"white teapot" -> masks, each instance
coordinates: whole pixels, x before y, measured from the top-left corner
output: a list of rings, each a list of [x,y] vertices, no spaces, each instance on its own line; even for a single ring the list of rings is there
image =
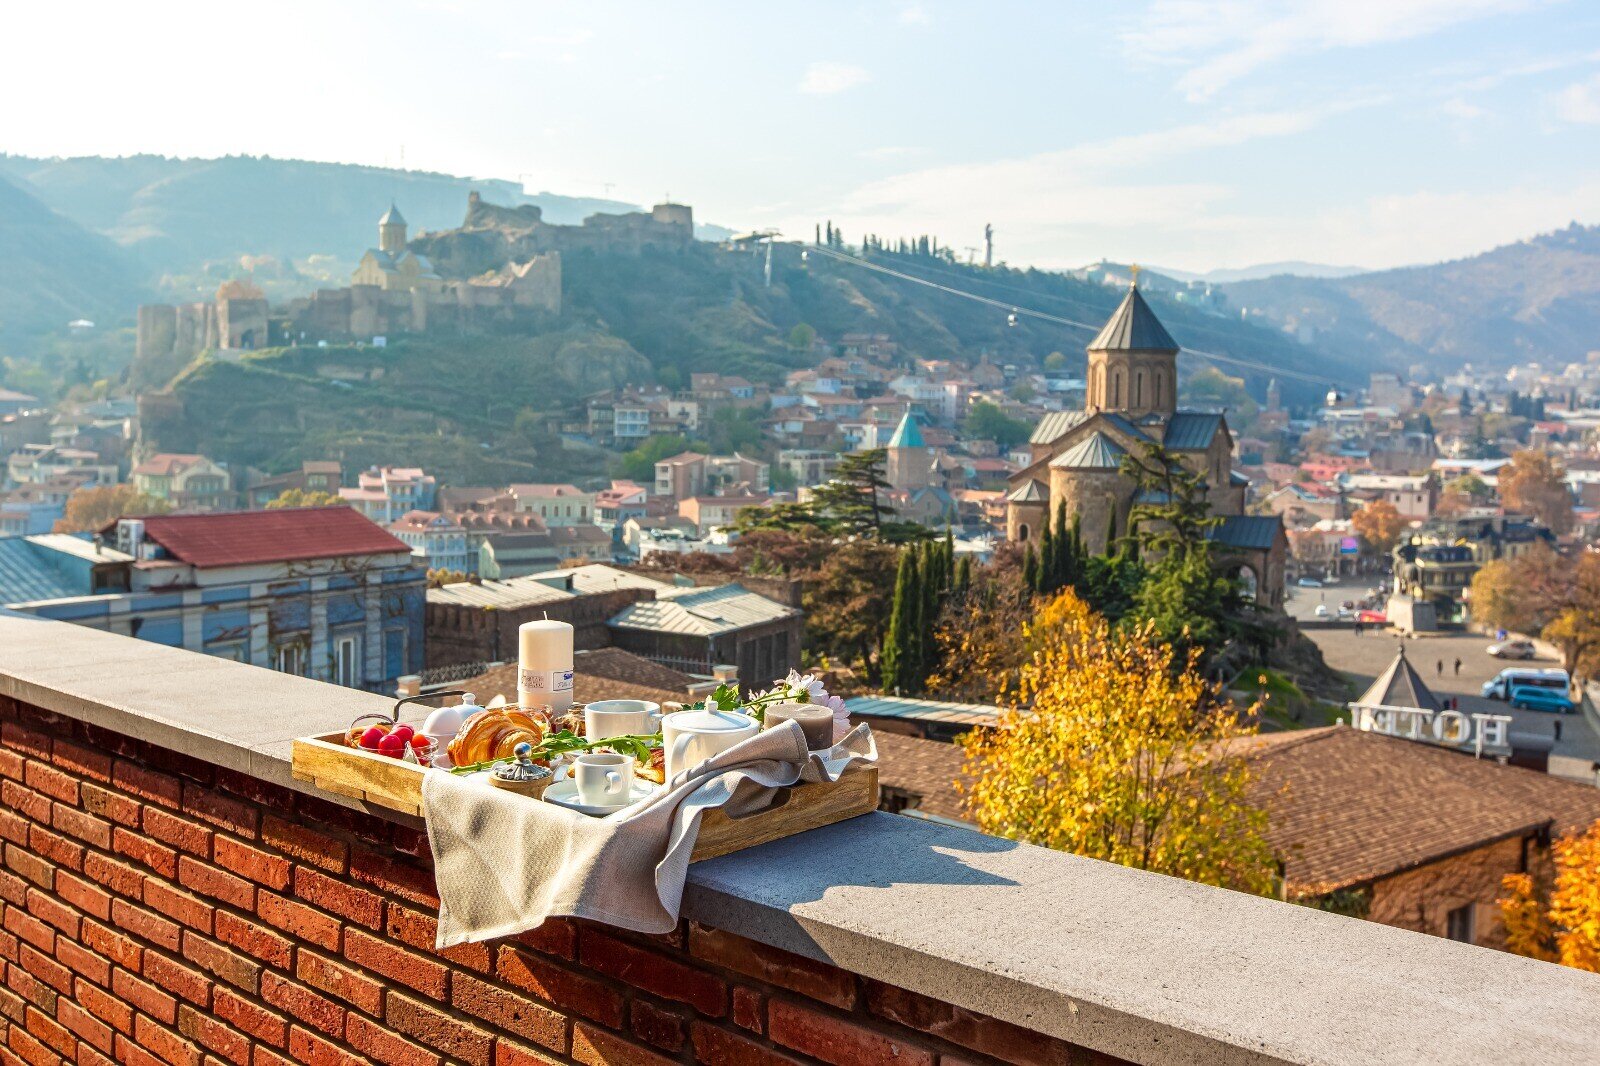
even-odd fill
[[[740,712],[715,709],[669,713],[661,719],[665,760],[665,775],[669,783],[678,772],[698,764],[756,735],[761,727],[756,719]]]

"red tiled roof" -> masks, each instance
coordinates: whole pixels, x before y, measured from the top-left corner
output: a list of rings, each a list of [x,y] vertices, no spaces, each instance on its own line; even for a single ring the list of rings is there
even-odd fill
[[[144,516],[145,538],[163,547],[177,561],[204,568],[359,555],[410,552],[409,546],[350,507],[336,506],[271,510]],[[107,536],[115,533],[114,523],[103,531]]]
[[[204,457],[194,454],[160,453],[150,457],[132,470],[133,474],[156,476],[170,475],[201,461]]]

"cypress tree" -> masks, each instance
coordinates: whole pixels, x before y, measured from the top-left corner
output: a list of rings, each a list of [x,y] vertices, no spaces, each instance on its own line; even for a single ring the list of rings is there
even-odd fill
[[[930,542],[924,546],[922,572],[922,608],[917,631],[917,669],[914,687],[918,693],[924,690],[926,679],[937,667],[937,647],[934,635],[945,588],[941,545]]]
[[[1072,556],[1072,545],[1065,501],[1061,501],[1057,507],[1054,529],[1054,537],[1052,567],[1056,584],[1058,588],[1076,585]]]
[[[1042,524],[1042,529],[1039,540],[1037,578],[1036,591],[1042,594],[1048,594],[1056,590],[1056,576],[1054,569],[1056,560],[1055,539],[1048,517]]]
[[[1030,543],[1025,550],[1023,569],[1024,584],[1030,591],[1037,592],[1039,588],[1039,572],[1037,556],[1033,547]]]
[[[958,594],[964,596],[971,588],[972,573],[970,556],[963,555],[956,565],[954,579],[954,591]]]
[[[943,545],[945,572],[945,586],[949,588],[955,585],[955,561],[953,541],[953,530],[947,525]]]
[[[906,686],[907,654],[920,598],[916,590],[916,561],[912,550],[903,550],[899,559],[889,625],[884,641],[882,656],[882,683],[885,691],[896,693]]]
[[[1117,546],[1117,523],[1114,505],[1109,513],[1106,534],[1106,541],[1104,555],[1109,556],[1115,554]]]

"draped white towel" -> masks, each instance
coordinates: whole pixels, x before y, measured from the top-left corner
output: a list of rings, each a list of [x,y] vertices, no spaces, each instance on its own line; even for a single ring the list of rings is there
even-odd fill
[[[423,782],[423,802],[440,901],[437,948],[510,935],[537,927],[551,916],[578,916],[641,932],[662,933],[675,929],[689,863],[704,812],[719,807],[732,817],[744,817],[771,806],[782,788],[802,782],[833,782],[855,761],[877,759],[870,727],[862,723],[829,750],[808,752],[799,724],[791,722],[761,733],[696,766],[683,770],[656,795],[601,819],[494,788],[478,775],[459,777],[440,770],[428,770]]]

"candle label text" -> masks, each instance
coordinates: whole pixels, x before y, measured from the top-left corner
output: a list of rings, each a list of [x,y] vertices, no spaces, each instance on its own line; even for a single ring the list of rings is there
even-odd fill
[[[539,671],[522,668],[519,672],[518,686],[520,690],[532,692],[570,692],[573,688],[573,680],[574,672],[570,670]]]

